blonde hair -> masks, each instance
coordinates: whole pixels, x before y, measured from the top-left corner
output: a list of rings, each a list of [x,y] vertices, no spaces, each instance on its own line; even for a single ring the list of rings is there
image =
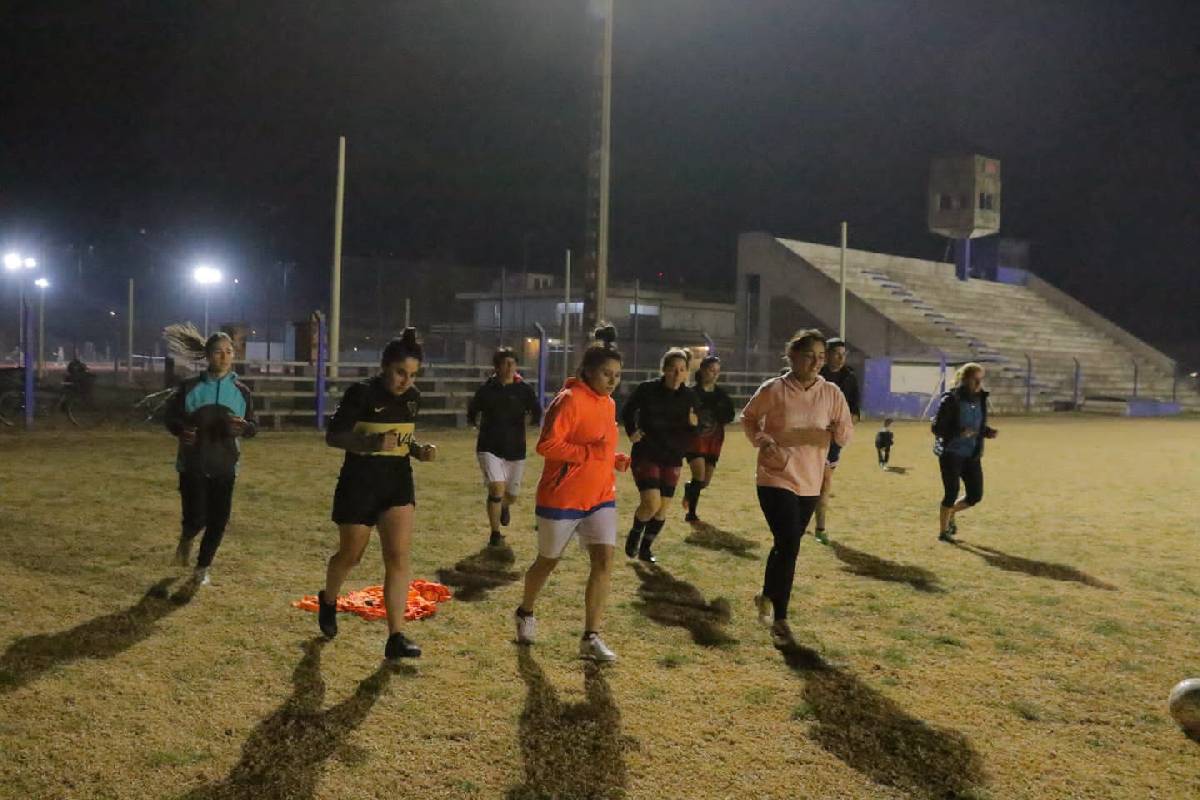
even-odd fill
[[[218,343],[222,341],[227,341],[232,345],[232,338],[226,332],[216,332],[206,338],[191,322],[168,325],[163,331],[163,336],[166,341],[169,352],[176,357],[184,360],[203,361],[211,354]]]
[[[955,386],[960,386],[969,374],[976,371],[983,373],[985,368],[980,364],[976,362],[968,362],[961,365],[955,372],[954,383]]]

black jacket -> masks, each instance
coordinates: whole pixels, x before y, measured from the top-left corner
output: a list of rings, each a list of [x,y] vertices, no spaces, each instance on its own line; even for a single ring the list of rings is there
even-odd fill
[[[655,463],[677,465],[682,461],[691,433],[696,429],[689,422],[689,411],[699,411],[699,403],[693,390],[683,384],[675,391],[668,390],[661,379],[653,379],[639,384],[624,404],[621,417],[627,434],[631,436],[640,429],[645,436],[633,446],[631,455],[635,459],[644,459]]]
[[[716,434],[722,426],[730,423],[734,420],[735,412],[732,400],[728,394],[718,385],[714,385],[711,391],[705,391],[697,384],[691,388],[699,406],[698,413],[699,425],[696,432],[702,436],[710,436]]]
[[[860,415],[860,390],[856,374],[851,366],[847,364],[836,373],[831,372],[827,366],[822,368],[819,375],[840,388],[846,398],[851,414],[857,419]]]
[[[240,437],[251,438],[257,433],[252,393],[233,371],[216,380],[205,372],[181,382],[167,402],[164,421],[167,430],[177,437],[186,429],[195,429],[196,437],[194,444],[186,445],[179,441],[176,466],[178,471],[214,477],[233,477],[237,475],[240,450],[238,438],[229,431],[228,420],[238,415],[246,421]]]
[[[416,420],[420,404],[420,393],[413,385],[400,395],[394,395],[383,386],[382,377],[377,377],[351,385],[345,392],[334,414],[329,421],[326,432],[326,444],[347,451],[342,467],[362,467],[370,469],[410,468],[409,450],[418,444],[414,437]],[[380,449],[380,439],[386,431],[396,431],[399,435],[398,447],[384,455]]]
[[[940,456],[945,443],[959,436],[961,429],[959,403],[963,398],[963,391],[961,387],[956,387],[942,394],[934,421],[931,425],[931,430],[936,437],[934,452]],[[997,432],[987,425],[988,413],[988,392],[980,391],[981,414],[981,436],[977,437],[972,458],[982,457],[985,438],[992,438]]]
[[[542,411],[535,389],[528,383],[518,378],[508,385],[502,384],[495,375],[480,386],[468,405],[467,417],[470,424],[474,425],[482,414],[475,452],[486,452],[508,461],[518,461],[526,458],[526,415],[530,425],[536,426],[541,420]]]

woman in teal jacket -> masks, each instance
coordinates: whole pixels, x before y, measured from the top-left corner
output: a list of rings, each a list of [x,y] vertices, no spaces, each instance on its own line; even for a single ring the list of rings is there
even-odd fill
[[[222,331],[204,339],[192,325],[172,325],[164,333],[172,351],[182,358],[206,359],[207,370],[181,383],[168,402],[165,422],[167,429],[179,439],[176,467],[178,472],[182,511],[181,531],[176,553],[176,563],[186,566],[189,562],[193,539],[204,530],[193,579],[198,586],[209,583],[208,571],[222,539],[229,519],[240,453],[239,438],[254,436],[257,431],[251,392],[232,370],[234,352],[231,338]]]

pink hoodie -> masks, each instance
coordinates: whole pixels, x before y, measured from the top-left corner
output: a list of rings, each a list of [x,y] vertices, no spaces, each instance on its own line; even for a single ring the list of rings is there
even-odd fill
[[[793,441],[801,436],[798,431],[815,428],[832,433],[832,440],[842,447],[848,443],[853,432],[853,424],[847,401],[838,387],[819,376],[806,391],[790,372],[786,375],[771,379],[761,385],[742,412],[742,420],[745,434],[758,449],[756,483],[760,486],[784,488],[800,496],[816,496],[820,494],[825,462],[829,448],[829,436],[824,437],[824,444],[800,444]]]

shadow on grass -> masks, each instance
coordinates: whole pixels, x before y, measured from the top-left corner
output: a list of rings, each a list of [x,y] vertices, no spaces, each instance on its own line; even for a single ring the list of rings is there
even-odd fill
[[[896,466],[888,465],[883,471],[900,475],[906,475],[910,468],[905,466]]]
[[[1015,572],[1067,582],[1076,582],[1108,591],[1118,591],[1118,587],[1096,578],[1068,565],[1033,560],[1005,553],[987,546],[973,544],[960,539],[954,543],[958,548],[980,556],[990,565],[1006,571]]]
[[[511,569],[515,561],[513,550],[506,545],[501,547],[486,547],[456,563],[453,567],[439,569],[437,573],[441,582],[455,589],[455,599],[470,602],[484,599],[491,590],[511,583],[519,579],[519,573]]]
[[[519,742],[524,764],[524,783],[510,788],[506,795],[507,800],[532,800],[536,798],[593,798],[606,800],[626,797],[627,770],[624,757],[625,751],[636,747],[636,742],[621,733],[621,718],[600,666],[589,662],[584,664],[584,701],[575,703],[563,704],[527,646],[517,647],[518,671],[527,688],[527,698],[519,721]]]
[[[304,655],[292,674],[293,692],[280,708],[258,724],[243,746],[241,758],[224,780],[195,789],[183,796],[183,800],[306,800],[313,797],[325,761],[335,754],[348,755],[342,743],[346,736],[361,725],[387,686],[393,672],[414,673],[413,667],[392,667],[385,663],[361,682],[351,696],[325,711],[321,710],[325,697],[325,685],[320,670],[320,654],[326,640],[321,636],[304,643]]]
[[[939,585],[937,575],[929,570],[916,566],[902,564],[874,556],[834,541],[830,544],[836,557],[845,564],[843,571],[860,576],[888,582],[906,583],[917,591],[929,593],[942,593],[946,591]]]
[[[686,543],[712,550],[729,552],[738,557],[750,559],[756,559],[760,557],[748,551],[759,547],[758,542],[728,532],[702,521],[695,521],[691,523],[692,531],[684,538]]]
[[[647,618],[664,625],[680,627],[688,630],[696,644],[709,647],[736,644],[737,640],[726,633],[722,626],[730,620],[730,604],[725,598],[718,598],[710,602],[692,585],[676,578],[659,566],[634,560],[632,566],[641,582],[637,592],[641,601],[634,604]]]
[[[810,734],[822,747],[852,768],[881,784],[896,787],[920,797],[941,800],[976,796],[975,788],[985,781],[982,760],[964,735],[955,731],[939,729],[911,715],[853,675],[824,661],[816,651],[797,643],[779,649],[785,661],[804,681],[803,704],[793,715],[812,722]]]
[[[158,581],[149,588],[138,602],[126,609],[94,618],[71,629],[57,633],[28,636],[14,641],[0,657],[0,694],[11,692],[38,678],[57,666],[84,659],[100,659],[111,658],[149,637],[154,632],[157,622],[189,602],[194,595],[197,587],[193,582],[184,583],[174,594],[168,594],[168,588],[175,578],[167,577]]]

